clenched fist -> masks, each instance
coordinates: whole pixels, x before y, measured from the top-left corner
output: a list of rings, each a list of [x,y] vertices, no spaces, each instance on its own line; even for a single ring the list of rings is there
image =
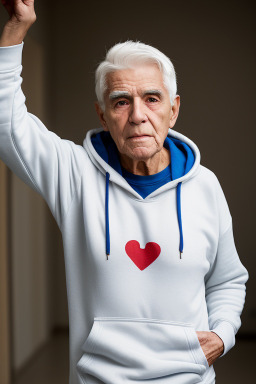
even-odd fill
[[[31,26],[36,20],[36,15],[34,7],[34,0],[1,0],[2,5],[4,6],[7,11],[9,15],[9,19],[5,25],[0,41],[0,46],[6,46],[11,45],[20,44],[24,38],[28,30]]]
[[[34,8],[34,0],[1,0],[1,1],[3,5],[6,9],[10,17],[10,18],[8,22],[10,24],[18,25],[22,24],[31,25],[36,21],[36,16]]]

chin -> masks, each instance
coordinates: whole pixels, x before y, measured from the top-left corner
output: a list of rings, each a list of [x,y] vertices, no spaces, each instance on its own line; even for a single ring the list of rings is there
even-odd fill
[[[138,161],[138,160],[145,161],[153,157],[157,152],[158,151],[152,151],[152,149],[140,147],[136,148],[135,148],[127,155],[131,158]]]

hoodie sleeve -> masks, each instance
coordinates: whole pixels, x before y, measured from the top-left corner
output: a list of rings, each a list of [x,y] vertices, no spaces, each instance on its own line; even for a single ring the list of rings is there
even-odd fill
[[[22,53],[24,42],[20,44],[6,47],[0,47],[0,158],[16,175],[37,192],[45,199],[52,213],[60,227],[81,177],[79,163],[84,155],[84,150],[82,146],[77,145],[71,141],[62,139],[53,132],[49,131],[41,121],[34,115],[28,112],[25,103],[26,99],[21,88],[21,84],[23,80],[21,76],[22,68]]]
[[[215,333],[223,340],[224,348],[223,356],[235,345],[235,335],[242,324],[240,317],[244,306],[246,290],[245,284],[249,276],[247,271],[240,261],[236,248],[233,234],[232,219],[224,193],[216,176],[215,176],[217,184],[216,188],[217,192],[216,196],[219,215],[219,237],[217,251],[214,260],[212,261],[210,269],[205,278],[206,298],[209,320],[209,326],[211,331]]]

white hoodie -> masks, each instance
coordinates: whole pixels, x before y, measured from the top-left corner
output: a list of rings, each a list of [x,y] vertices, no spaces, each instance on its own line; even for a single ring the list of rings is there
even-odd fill
[[[90,130],[87,134],[82,146],[61,138],[47,129],[37,117],[27,111],[21,85],[23,41],[20,45],[0,48],[0,157],[13,172],[45,199],[62,233],[64,247],[70,330],[70,384],[103,384],[140,383],[144,381],[148,383],[178,384],[213,383],[215,376],[213,366],[209,367],[195,331],[214,331],[224,341],[224,355],[235,343],[235,335],[241,324],[240,316],[244,305],[245,289],[248,273],[240,261],[233,238],[232,219],[223,191],[215,174],[200,164],[200,152],[195,143],[182,134],[170,129],[168,135],[183,141],[193,150],[195,161],[190,171],[183,176],[167,183],[150,194],[144,199],[97,153],[91,141],[92,134],[100,132],[102,128]],[[181,235],[180,219],[177,210],[177,192],[181,185],[180,203],[184,244],[182,258],[179,251]],[[110,255],[106,258],[106,247],[110,249]]]

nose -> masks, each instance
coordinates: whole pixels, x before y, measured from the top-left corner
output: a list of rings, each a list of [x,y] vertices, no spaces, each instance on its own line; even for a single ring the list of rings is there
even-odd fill
[[[131,107],[129,118],[129,120],[130,124],[134,125],[138,125],[142,123],[144,123],[149,120],[148,119],[147,115],[145,113],[143,104],[141,100],[139,99],[134,99],[134,101]]]

